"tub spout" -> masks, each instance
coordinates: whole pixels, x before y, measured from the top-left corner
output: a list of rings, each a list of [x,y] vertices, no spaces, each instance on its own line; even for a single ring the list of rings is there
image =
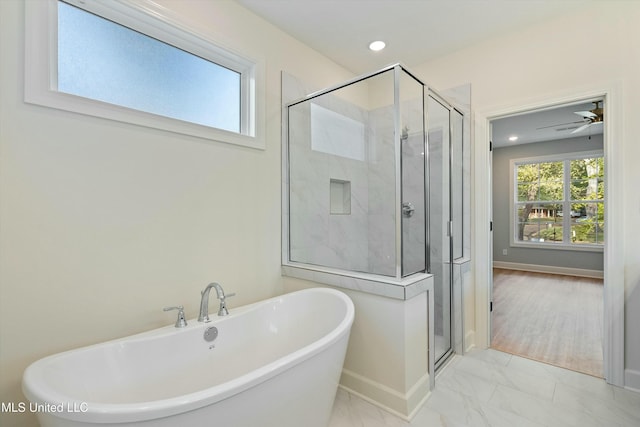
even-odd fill
[[[226,298],[230,297],[235,295],[235,293],[225,295],[224,291],[219,284],[214,282],[209,284],[201,293],[200,313],[198,318],[198,322],[209,322],[210,320],[208,313],[208,307],[209,295],[211,288],[215,288],[217,297],[220,301],[220,305],[218,313],[218,316],[223,316],[228,315],[228,311],[226,307]]]

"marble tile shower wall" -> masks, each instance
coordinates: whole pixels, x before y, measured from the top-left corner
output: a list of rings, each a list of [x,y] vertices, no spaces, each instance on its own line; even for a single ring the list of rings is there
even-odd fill
[[[403,136],[402,143],[402,201],[410,203],[415,209],[411,216],[402,216],[402,251],[403,275],[424,271],[426,267],[426,224],[427,215],[425,201],[425,146],[423,101],[421,96],[417,98],[402,101],[401,110]],[[415,91],[416,95],[422,95],[422,86],[419,91]]]
[[[372,129],[375,136],[371,139],[373,156],[370,160],[369,175],[370,186],[369,235],[369,257],[372,273],[395,276],[395,222],[396,208],[395,147],[396,141],[394,131],[394,109],[392,105],[371,111],[369,115]],[[425,270],[425,217],[426,213],[424,208],[425,190],[424,167],[424,136],[416,126],[415,130],[410,130],[406,140],[402,144],[402,201],[411,201],[416,209],[412,217],[403,219],[403,247],[402,260],[404,272],[415,272]],[[406,123],[422,123],[423,110],[421,99],[403,101],[401,108],[403,112],[403,128]]]
[[[394,114],[393,105],[367,111],[330,94],[290,108],[289,128],[290,150],[290,248],[292,260],[312,264],[390,276],[396,276],[395,216],[396,208]],[[320,142],[311,140],[311,101],[350,119],[363,123],[365,131],[365,159],[361,161],[312,149],[318,146],[331,146],[335,141]],[[407,250],[403,255],[413,268],[420,270],[416,265],[424,265],[424,210],[410,220],[416,224],[421,221],[422,225],[406,226],[405,240],[416,247],[417,251]],[[405,162],[404,176],[416,177],[406,182],[403,196],[413,200],[424,200],[424,183],[422,161]],[[350,183],[350,212],[346,214],[330,214],[330,183],[331,179]],[[405,154],[423,159],[422,138],[415,134],[410,136]],[[420,103],[415,102],[404,107],[412,110],[411,115],[420,117],[422,112]],[[332,139],[331,132],[316,132],[314,137]]]
[[[312,149],[310,101],[290,108],[290,148],[290,247],[291,259],[295,261],[356,271],[367,271],[369,264],[367,257],[368,235],[368,223],[367,216],[369,201],[369,186],[367,178],[367,162],[334,155]],[[330,214],[330,183],[332,179],[350,183],[350,208],[348,214]],[[367,115],[365,111],[329,96],[324,96],[313,101],[331,110],[362,123],[367,123]],[[320,137],[331,138],[330,134],[320,132]]]
[[[372,132],[370,141],[370,152],[368,177],[370,185],[370,200],[368,216],[369,225],[368,236],[369,240],[368,251],[368,258],[370,262],[370,271],[375,274],[392,276],[396,274],[395,204],[396,178],[395,180],[394,117],[393,107],[389,106],[372,110],[369,115],[370,119],[369,127]]]

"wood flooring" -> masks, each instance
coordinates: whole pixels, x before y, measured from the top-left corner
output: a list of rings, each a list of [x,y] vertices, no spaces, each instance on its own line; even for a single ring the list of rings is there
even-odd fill
[[[602,341],[603,319],[603,280],[587,278],[499,269],[494,269],[492,327],[492,347],[498,350],[603,378],[603,358]]]

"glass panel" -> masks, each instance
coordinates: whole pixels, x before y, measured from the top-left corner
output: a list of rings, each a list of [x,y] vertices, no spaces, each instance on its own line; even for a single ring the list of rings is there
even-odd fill
[[[571,243],[580,245],[587,244],[604,245],[604,190],[604,157],[578,159],[570,161],[571,181],[571,200],[583,202],[571,203]],[[596,199],[599,203],[587,202]]]
[[[538,187],[537,183],[518,182],[518,197],[517,201],[537,200],[538,191]]]
[[[396,258],[396,190],[393,70],[369,78],[288,107],[289,169],[289,260],[328,267],[385,275],[395,277],[397,273]]]
[[[573,203],[571,206],[571,242],[575,244],[604,244],[604,203]]]
[[[401,131],[400,142],[401,146],[402,184],[402,275],[405,276],[426,270],[425,171],[425,146],[423,85],[402,69],[400,81],[400,127]]]
[[[450,184],[449,179],[450,157],[450,122],[449,109],[430,96],[428,102],[429,185],[430,208],[429,219],[430,253],[430,271],[434,276],[434,301],[435,357],[437,361],[443,358],[451,349],[451,251],[450,238],[448,234],[448,223],[451,217],[450,210]]]
[[[58,2],[58,91],[146,112],[239,133],[240,129],[240,74],[234,71],[118,24],[62,2]]]
[[[523,164],[517,165],[518,201],[542,201],[563,200],[563,175],[563,162],[548,162],[544,163]]]
[[[598,158],[592,158],[572,160],[570,163],[571,183],[571,200],[604,200],[604,157]]]
[[[463,115],[457,111],[453,110],[451,114],[452,128],[452,134],[451,189],[451,197],[453,229],[453,260],[463,257]]]
[[[589,180],[585,179],[578,180],[576,179],[571,179],[571,186],[570,190],[571,194],[571,200],[584,200],[588,198],[587,194],[589,190]],[[596,191],[597,193],[597,188]]]
[[[543,201],[551,201],[555,200],[558,201],[563,200],[563,181],[541,181],[539,188],[538,200]]]
[[[518,204],[517,208],[516,241],[556,243],[562,243],[563,235],[563,213],[561,204]]]

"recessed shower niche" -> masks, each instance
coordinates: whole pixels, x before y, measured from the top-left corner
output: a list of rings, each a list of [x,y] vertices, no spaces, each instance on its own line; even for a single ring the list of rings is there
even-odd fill
[[[349,181],[345,181],[334,179],[330,179],[330,213],[336,215],[349,215],[351,212],[351,186]]]
[[[320,284],[342,288],[356,304],[356,318],[341,380],[342,386],[408,419],[424,400],[433,386],[435,364],[450,354],[453,344],[451,328],[462,325],[450,309],[455,296],[452,287],[454,249],[463,246],[452,241],[453,233],[462,232],[462,223],[455,223],[451,207],[459,180],[451,175],[452,165],[462,165],[452,157],[461,151],[452,146],[453,141],[462,143],[463,114],[399,63],[336,86],[308,94],[301,82],[283,72],[283,237],[282,273],[286,276],[307,281],[285,281],[285,290]]]

